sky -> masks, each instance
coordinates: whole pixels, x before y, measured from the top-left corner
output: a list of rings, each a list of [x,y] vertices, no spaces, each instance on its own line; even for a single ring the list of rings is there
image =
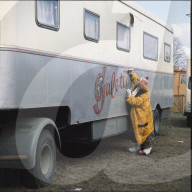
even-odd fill
[[[186,1],[185,0],[181,1],[137,1],[135,2],[164,21],[168,23],[172,26],[174,32],[174,36],[178,37],[181,41],[183,45],[183,47],[189,59],[190,57],[190,17],[185,15],[190,13],[190,1]]]

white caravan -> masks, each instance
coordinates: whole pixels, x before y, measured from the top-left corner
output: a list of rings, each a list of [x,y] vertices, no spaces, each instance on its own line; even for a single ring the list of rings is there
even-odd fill
[[[191,126],[191,122],[192,124],[191,119],[191,61],[189,58],[187,61],[187,66],[186,81],[186,88],[185,99],[185,103],[184,116],[188,117],[187,118],[187,125],[190,126]]]
[[[124,94],[126,88],[132,87],[125,70],[132,67],[139,76],[149,76],[151,103],[154,114],[155,133],[159,128],[159,120],[168,117],[170,108],[173,103],[173,32],[171,27],[135,4],[127,1],[65,1],[53,0],[32,1],[0,1],[0,136],[0,168],[13,168],[30,170],[33,177],[24,177],[25,181],[36,187],[43,186],[50,182],[54,174],[56,159],[55,151],[56,145],[62,153],[69,155],[79,147],[82,140],[90,144],[105,137],[122,133],[129,129],[128,120],[128,112]]]

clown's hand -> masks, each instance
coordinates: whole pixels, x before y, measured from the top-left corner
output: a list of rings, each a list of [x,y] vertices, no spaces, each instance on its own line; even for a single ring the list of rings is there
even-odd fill
[[[134,72],[134,69],[133,68],[129,68],[127,72],[128,72],[128,74],[130,77],[131,78]]]
[[[126,91],[126,98],[129,98],[131,95],[131,91],[132,90],[128,89]]]

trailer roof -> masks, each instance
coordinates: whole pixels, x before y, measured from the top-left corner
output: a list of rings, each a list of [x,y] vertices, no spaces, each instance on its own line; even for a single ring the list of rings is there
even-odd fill
[[[139,5],[133,2],[134,1],[130,1],[118,0],[127,6],[131,8],[141,14],[148,18],[157,23],[166,29],[170,32],[173,33],[173,30],[170,24],[167,23],[162,20],[155,15],[145,9]]]

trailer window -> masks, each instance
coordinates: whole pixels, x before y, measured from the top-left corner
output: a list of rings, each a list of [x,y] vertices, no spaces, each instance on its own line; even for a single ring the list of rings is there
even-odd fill
[[[92,12],[85,9],[84,12],[84,35],[85,39],[96,42],[100,41],[99,40],[99,28],[100,16]]]
[[[118,22],[117,23],[117,49],[124,51],[125,51],[129,52],[130,50],[130,29],[129,27],[122,24]]]
[[[143,40],[143,54],[144,58],[157,61],[158,59],[158,38],[149,34],[145,32],[144,31]]]
[[[181,84],[186,84],[186,75],[181,75]]]
[[[171,52],[171,46],[169,44],[165,43],[164,46],[164,59],[166,62],[170,62]]]
[[[36,18],[37,24],[38,26],[54,30],[58,30],[59,28],[59,0],[37,0],[36,3]]]

